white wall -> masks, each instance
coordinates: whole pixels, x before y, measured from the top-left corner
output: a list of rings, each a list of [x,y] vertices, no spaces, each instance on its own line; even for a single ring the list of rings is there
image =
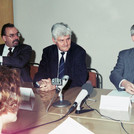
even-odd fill
[[[134,14],[133,0],[126,1],[118,0],[13,0],[14,12],[14,22],[16,26],[20,31],[25,39],[24,43],[31,45],[36,52],[36,62],[39,62],[41,58],[43,48],[47,46],[52,44],[50,29],[53,24],[59,22],[63,22],[69,25],[74,32],[77,38],[77,44],[81,45],[85,49],[87,53],[91,58],[92,62],[91,63],[91,67],[95,68],[102,74],[103,78],[103,88],[108,89],[113,89],[115,88],[112,84],[109,79],[109,75],[115,64],[117,59],[118,53],[120,50],[132,47],[134,45],[130,37],[130,33],[129,29],[134,22]]]

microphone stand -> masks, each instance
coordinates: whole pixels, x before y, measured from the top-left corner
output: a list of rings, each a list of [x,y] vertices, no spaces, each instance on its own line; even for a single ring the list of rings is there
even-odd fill
[[[62,91],[57,85],[56,87],[56,91],[58,91],[59,92],[58,97],[59,95],[59,100],[53,103],[53,106],[56,107],[66,107],[72,104],[68,101],[63,99],[63,96]]]
[[[75,112],[76,114],[80,114],[92,111],[95,109],[86,109],[84,110],[76,110]]]
[[[89,96],[89,94],[82,102],[81,104],[77,105],[77,108],[75,112],[76,114],[80,114],[92,111],[95,109],[83,109],[83,106],[81,109],[81,106],[86,100]]]

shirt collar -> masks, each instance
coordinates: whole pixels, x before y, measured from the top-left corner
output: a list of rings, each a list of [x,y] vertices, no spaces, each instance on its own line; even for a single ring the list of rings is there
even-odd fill
[[[7,49],[8,51],[9,45],[8,47],[5,43],[5,49]],[[13,51],[15,47],[10,47],[12,48],[12,52]]]

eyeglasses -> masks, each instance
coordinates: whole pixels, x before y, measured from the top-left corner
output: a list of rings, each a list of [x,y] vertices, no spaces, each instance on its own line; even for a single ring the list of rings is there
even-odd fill
[[[21,35],[19,32],[15,34],[5,35],[6,36],[12,38],[16,37],[14,36],[20,37]]]

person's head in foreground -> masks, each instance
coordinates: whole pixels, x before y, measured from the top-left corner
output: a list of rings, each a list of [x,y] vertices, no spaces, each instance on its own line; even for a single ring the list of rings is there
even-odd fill
[[[18,71],[14,69],[10,69],[6,67],[2,66],[0,66],[0,132],[1,132],[3,125],[7,123],[16,121],[17,117],[17,112],[19,108],[20,100],[20,77]]]

